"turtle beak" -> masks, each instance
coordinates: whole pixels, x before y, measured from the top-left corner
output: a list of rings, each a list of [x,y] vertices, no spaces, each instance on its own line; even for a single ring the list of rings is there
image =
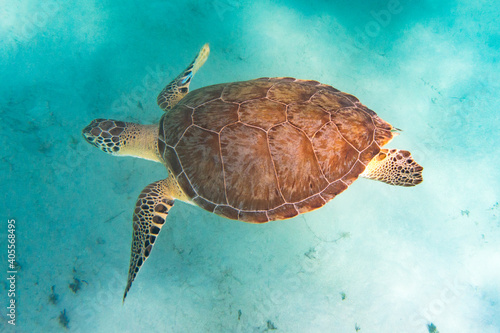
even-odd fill
[[[96,138],[100,133],[101,132],[99,128],[98,127],[99,123],[103,121],[105,119],[95,119],[88,125],[82,130],[82,134],[86,141],[91,144],[97,147]]]

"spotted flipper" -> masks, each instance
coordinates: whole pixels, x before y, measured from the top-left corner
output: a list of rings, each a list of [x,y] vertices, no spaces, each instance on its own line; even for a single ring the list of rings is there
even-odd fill
[[[409,151],[393,149],[382,149],[379,154],[372,159],[364,171],[360,176],[366,178],[377,180],[393,185],[404,186],[414,186],[421,183],[423,179],[422,175],[423,167],[414,161]]]
[[[195,59],[192,62],[186,69],[163,89],[157,98],[157,103],[163,111],[167,111],[174,107],[189,91],[189,87],[191,80],[200,67],[204,64],[208,57],[210,52],[208,44],[205,44],[199,52]]]
[[[131,257],[128,276],[128,280],[123,297],[124,301],[137,274],[142,266],[149,256],[154,245],[156,239],[164,223],[170,209],[174,204],[174,198],[171,189],[173,184],[171,177],[155,182],[147,186],[141,193],[138,198],[133,216],[133,238],[131,250]]]

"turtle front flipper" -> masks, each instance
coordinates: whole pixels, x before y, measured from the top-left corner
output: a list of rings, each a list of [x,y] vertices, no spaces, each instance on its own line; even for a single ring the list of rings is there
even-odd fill
[[[191,63],[186,69],[163,89],[157,98],[157,103],[163,111],[167,111],[174,107],[189,91],[189,87],[191,80],[200,67],[204,64],[208,57],[210,52],[208,44],[205,44]]]
[[[161,230],[170,209],[174,204],[174,198],[172,190],[176,183],[170,176],[169,178],[155,182],[147,186],[141,193],[137,201],[133,216],[133,237],[131,249],[131,256],[128,276],[128,280],[123,297],[124,301],[137,274],[142,266],[149,256],[154,245],[156,238]]]
[[[423,167],[414,161],[409,151],[393,149],[382,149],[370,162],[364,171],[360,176],[366,178],[381,181],[392,185],[405,186],[414,186],[421,183],[423,179],[422,175]]]

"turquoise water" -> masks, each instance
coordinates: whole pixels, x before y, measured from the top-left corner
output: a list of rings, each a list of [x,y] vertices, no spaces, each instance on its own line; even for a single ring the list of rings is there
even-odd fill
[[[0,14],[0,75],[2,224],[0,230],[1,275],[8,278],[8,221],[15,219],[16,238],[15,297],[8,297],[11,286],[5,278],[0,285],[0,332],[431,332],[500,332],[500,271],[499,88],[500,9],[486,1],[316,1],[149,1],[111,1],[69,4],[61,1],[2,2]],[[149,161],[104,154],[85,142],[80,132],[93,118],[111,118],[147,124],[157,122],[162,113],[156,105],[156,94],[189,63],[202,45],[209,42],[212,55],[193,81],[191,89],[217,83],[251,79],[264,76],[287,76],[317,80],[354,95],[386,120],[404,131],[388,146],[410,150],[417,161],[424,166],[424,182],[415,188],[398,188],[363,179],[356,181],[348,190],[321,209],[287,221],[255,225],[223,219],[191,205],[176,203],[146,265],[140,272],[123,306],[121,301],[128,271],[133,206],[142,187],[167,175],[163,166]],[[16,326],[8,324],[10,299],[16,299]]]

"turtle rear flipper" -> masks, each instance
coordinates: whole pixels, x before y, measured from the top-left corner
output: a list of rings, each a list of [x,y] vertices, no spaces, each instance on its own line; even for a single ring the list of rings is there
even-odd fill
[[[414,186],[421,183],[423,179],[422,175],[423,167],[414,161],[409,151],[393,149],[382,149],[377,156],[374,157],[367,166],[364,172],[360,176],[365,178],[382,181],[391,185],[406,186]]]
[[[192,78],[198,70],[206,61],[210,52],[208,44],[205,44],[199,52],[196,57],[186,69],[163,89],[157,98],[157,104],[163,111],[167,111],[174,107],[189,91],[189,86]]]

